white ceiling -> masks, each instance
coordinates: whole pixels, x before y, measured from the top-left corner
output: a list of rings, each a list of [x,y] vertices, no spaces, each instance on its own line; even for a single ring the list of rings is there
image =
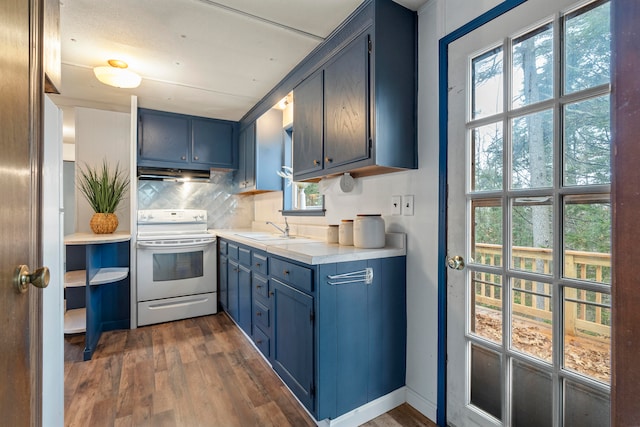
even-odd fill
[[[129,109],[131,95],[136,95],[140,107],[225,119],[238,120],[265,95],[359,5],[361,0],[61,0],[62,81],[61,94],[53,99],[60,106],[82,106]],[[129,63],[129,69],[143,76],[142,84],[136,89],[118,89],[100,83],[94,78],[93,67],[107,64],[108,59],[120,59]],[[394,0],[414,10],[428,0]]]

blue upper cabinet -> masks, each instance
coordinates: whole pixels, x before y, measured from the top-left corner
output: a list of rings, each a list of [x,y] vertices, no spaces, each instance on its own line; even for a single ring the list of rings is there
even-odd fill
[[[138,166],[149,167],[198,170],[221,169],[237,169],[237,122],[204,118],[165,112],[143,109],[138,110]]]
[[[282,191],[282,178],[275,173],[280,170],[283,162],[283,142],[282,111],[275,109],[270,109],[255,121],[242,128],[239,139],[239,165],[235,177],[236,188],[238,193],[255,193],[267,191]]]
[[[416,117],[417,61],[416,55],[417,21],[415,13],[389,0],[371,0],[360,8],[341,25],[300,67],[310,69],[302,81],[294,87],[293,166],[295,180],[305,180],[348,172],[362,176],[417,168],[417,124]]]

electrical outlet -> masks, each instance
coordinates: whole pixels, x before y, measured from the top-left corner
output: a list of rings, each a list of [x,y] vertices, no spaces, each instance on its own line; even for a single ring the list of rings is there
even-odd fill
[[[402,197],[400,196],[392,196],[391,201],[391,211],[392,215],[401,215],[402,213]]]
[[[414,196],[412,195],[404,195],[402,198],[402,211],[404,216],[413,216],[414,214]]]

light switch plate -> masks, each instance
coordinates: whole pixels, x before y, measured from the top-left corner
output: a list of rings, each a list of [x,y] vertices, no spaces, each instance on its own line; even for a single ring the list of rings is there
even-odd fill
[[[404,195],[402,198],[402,212],[404,216],[413,216],[414,214],[414,196],[412,195]]]
[[[392,215],[401,215],[402,213],[402,197],[400,196],[392,196],[391,201],[391,211]]]

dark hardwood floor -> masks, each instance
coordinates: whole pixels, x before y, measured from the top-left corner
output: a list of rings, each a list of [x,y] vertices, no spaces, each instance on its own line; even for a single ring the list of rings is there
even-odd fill
[[[65,426],[183,426],[187,427],[206,426],[240,427],[255,426],[294,427],[315,426],[313,422],[273,371],[225,313],[128,330],[108,332],[103,334],[91,361],[83,362],[84,335],[65,336]],[[405,404],[364,425],[370,427],[435,426],[414,409]]]

